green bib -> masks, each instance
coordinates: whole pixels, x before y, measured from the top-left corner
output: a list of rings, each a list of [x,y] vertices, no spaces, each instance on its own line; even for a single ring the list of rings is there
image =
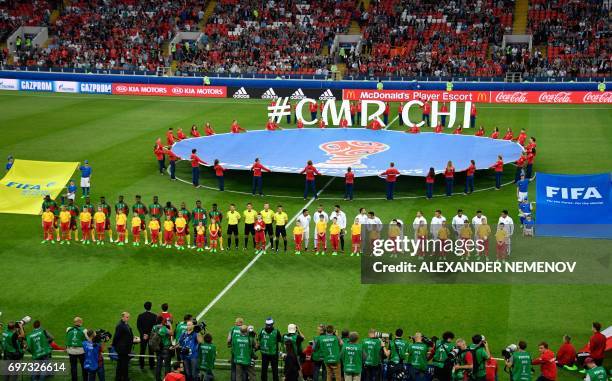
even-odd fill
[[[232,342],[232,351],[233,359],[234,363],[242,365],[251,365],[252,349],[251,342],[248,336],[239,335],[233,337]]]
[[[444,368],[445,364],[448,357],[448,353],[452,351],[455,346],[453,343],[447,342],[443,342],[441,339],[436,342],[434,354],[432,361],[433,365],[439,368]]]
[[[532,360],[530,354],[526,352],[522,351],[517,351],[512,354],[512,381],[530,381],[532,377],[531,368],[531,364]]]
[[[408,355],[409,353],[408,359],[408,363],[412,365],[416,369],[424,372],[427,368],[427,358],[428,346],[422,342],[420,343],[414,343],[408,344],[407,349]]]
[[[323,360],[326,364],[335,364],[339,362],[340,356],[340,345],[337,336],[331,334],[323,335],[319,341],[322,346],[322,350]]]
[[[83,328],[81,327],[73,326],[68,329],[66,333],[66,337],[65,342],[67,347],[82,347],[83,343],[86,339]]]
[[[364,350],[366,354],[365,363],[366,366],[376,366],[380,365],[381,361],[381,354],[380,356],[381,348],[381,343],[380,339],[374,338],[365,338],[362,344]]]
[[[203,370],[210,370],[214,369],[216,356],[216,347],[214,344],[202,343],[199,346],[199,353],[200,351],[199,360],[200,358],[199,368]]]
[[[396,364],[405,361],[405,357],[406,349],[408,344],[403,338],[397,338],[390,342],[390,361]]]
[[[362,370],[363,362],[363,348],[361,344],[355,343],[349,343],[344,345],[342,351],[342,361],[344,368],[344,372],[352,375],[361,374]]]
[[[31,353],[34,360],[39,359],[50,354],[52,350],[50,346],[46,335],[43,329],[39,328],[33,330],[26,338],[27,343],[29,352]]]
[[[597,367],[590,369],[586,371],[586,374],[589,375],[590,381],[606,381],[607,379],[607,373],[604,367],[602,366],[597,366]]]
[[[260,349],[261,353],[269,355],[274,355],[278,353],[278,341],[277,339],[279,334],[277,329],[275,327],[270,333],[266,332],[264,328],[260,331],[259,338]]]

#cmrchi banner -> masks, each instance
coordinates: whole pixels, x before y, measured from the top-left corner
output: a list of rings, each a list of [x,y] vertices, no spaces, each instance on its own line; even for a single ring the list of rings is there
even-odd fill
[[[132,95],[155,96],[195,97],[216,98],[225,98],[227,94],[227,88],[224,86],[198,86],[176,85],[149,84],[112,83],[112,94],[117,95]]]
[[[509,104],[612,104],[612,92],[582,91],[471,91],[454,91],[450,92],[442,91],[396,90],[345,89],[343,89],[343,100],[376,100],[392,102],[405,102],[413,100],[448,102],[452,101],[463,102]]]

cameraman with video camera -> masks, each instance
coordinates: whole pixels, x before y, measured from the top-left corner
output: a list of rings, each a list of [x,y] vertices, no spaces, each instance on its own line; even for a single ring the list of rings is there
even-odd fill
[[[425,343],[422,333],[416,332],[414,336],[412,337],[413,343],[408,344],[407,349],[408,358],[407,361],[410,366],[409,369],[409,381],[421,381],[425,380],[428,364],[427,356],[430,346]]]
[[[452,342],[455,336],[452,332],[448,331],[443,333],[442,338],[436,341],[433,354],[432,363],[434,367],[434,373],[433,378],[442,381],[451,381],[451,371],[453,364],[449,360],[449,354],[455,347],[454,343]]]
[[[406,350],[408,343],[403,338],[403,329],[399,328],[395,330],[395,338],[389,338],[389,350],[390,354],[388,363],[387,378],[389,380],[400,380],[404,378]]]
[[[451,358],[453,363],[451,376],[453,381],[467,381],[473,373],[473,361],[472,352],[468,348],[465,340],[460,338],[456,342],[456,347],[449,354],[449,358]]]
[[[156,381],[161,381],[162,377],[162,366],[165,374],[169,373],[171,369],[171,363],[172,353],[171,349],[172,345],[172,337],[173,333],[171,325],[163,325],[164,318],[161,316],[156,316],[156,324],[152,327],[150,335],[148,339],[149,353],[153,352],[156,357],[155,376]]]
[[[472,379],[475,381],[486,381],[486,362],[491,356],[487,341],[482,334],[477,334],[472,337],[472,345],[470,345],[469,349],[472,353],[473,368],[472,373]]]
[[[506,356],[504,351],[506,368],[509,368],[510,378],[513,381],[531,381],[532,377],[532,359],[530,354],[526,351],[527,343],[524,341],[519,341],[518,346],[518,350],[513,351],[510,356]]]
[[[180,349],[180,357],[183,362],[185,374],[187,381],[197,381],[199,373],[199,365],[198,361],[199,345],[204,340],[194,329],[194,321],[192,320],[187,321],[186,330],[181,335],[178,340],[178,346]]]

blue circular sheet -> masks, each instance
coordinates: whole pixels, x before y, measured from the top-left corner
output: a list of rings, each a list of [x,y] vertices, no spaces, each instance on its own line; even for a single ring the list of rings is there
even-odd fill
[[[344,176],[347,167],[352,167],[357,177],[376,176],[388,168],[390,162],[394,162],[401,174],[413,176],[425,176],[431,166],[438,173],[442,172],[450,159],[458,172],[469,167],[470,159],[475,160],[477,169],[485,169],[491,167],[496,161],[498,155],[502,155],[505,163],[517,161],[523,151],[522,147],[514,142],[466,135],[439,134],[427,132],[415,134],[389,130],[373,130],[358,128],[334,128],[324,129],[306,128],[280,130],[276,131],[256,130],[238,134],[227,133],[204,137],[186,139],[175,144],[171,150],[180,158],[188,160],[193,148],[197,149],[199,156],[208,163],[213,163],[216,158],[228,169],[248,170],[257,156],[265,166],[275,172],[294,173],[301,171],[308,160],[312,160],[314,164],[322,174],[332,176]]]

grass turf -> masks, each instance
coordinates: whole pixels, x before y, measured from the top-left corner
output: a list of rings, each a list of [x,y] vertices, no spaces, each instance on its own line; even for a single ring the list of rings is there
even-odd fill
[[[259,328],[267,316],[273,316],[283,332],[289,322],[297,322],[308,336],[313,335],[317,323],[326,322],[365,333],[370,326],[386,332],[401,326],[408,334],[418,330],[432,336],[448,329],[465,338],[479,331],[487,336],[495,355],[508,343],[526,339],[535,355],[537,341],[546,340],[555,349],[566,332],[572,335],[578,348],[587,340],[591,321],[599,320],[609,324],[612,306],[605,296],[612,290],[611,286],[567,285],[561,277],[555,285],[361,285],[359,259],[346,257],[315,258],[311,255],[282,255],[262,257],[204,317],[220,349],[219,358],[229,357],[222,340],[237,315]],[[265,178],[264,191],[272,194],[298,197],[255,197],[193,188],[158,174],[152,148],[155,138],[162,137],[169,126],[188,130],[192,123],[210,121],[218,132],[226,132],[232,119],[237,119],[247,129],[262,128],[266,119],[264,110],[266,101],[248,100],[244,101],[66,95],[0,92],[0,123],[4,135],[0,143],[0,158],[11,154],[27,160],[90,161],[93,168],[92,187],[94,203],[103,194],[112,206],[120,193],[131,206],[134,194],[141,194],[147,205],[154,194],[178,204],[184,200],[190,209],[199,198],[207,208],[216,201],[224,212],[230,202],[241,207],[251,201],[258,210],[265,199],[273,205],[281,202],[291,217],[306,203],[300,197],[304,179],[297,175],[270,175]],[[28,314],[41,321],[63,344],[63,332],[76,314],[85,318],[85,326],[112,329],[123,309],[133,313],[132,327],[145,299],[157,306],[168,301],[176,318],[186,313],[198,314],[252,258],[252,251],[199,255],[186,251],[123,247],[42,246],[39,217],[0,214],[0,254],[2,259],[0,305],[4,321]],[[489,132],[493,126],[527,129],[529,134],[538,137],[538,155],[535,166],[538,171],[566,173],[590,173],[610,171],[612,163],[609,153],[612,146],[612,114],[607,106],[480,106],[478,124],[484,124]],[[375,211],[385,222],[395,217],[411,222],[416,210],[423,209],[428,220],[439,207],[449,219],[460,206],[471,217],[477,208],[495,219],[501,209],[515,210],[514,187],[449,198],[361,201],[359,197],[384,197],[383,183],[375,179],[357,179],[355,202],[321,200],[328,212],[338,202],[351,219],[362,205]],[[401,178],[396,196],[423,195],[422,179]],[[226,176],[226,189],[249,191],[250,177],[234,170]],[[337,178],[321,196],[335,198],[342,195],[342,181]],[[493,185],[493,175],[486,171],[477,173],[477,188]],[[563,243],[579,252],[583,240],[567,240]],[[189,180],[189,169],[183,162],[178,169],[179,176]],[[212,174],[204,169],[204,185],[215,186]],[[132,373],[135,379],[151,379],[151,374]],[[570,379],[574,376],[563,372],[560,379]],[[442,184],[436,184],[437,193],[442,191]],[[328,180],[318,181],[319,188]],[[463,189],[460,181],[455,190]]]

